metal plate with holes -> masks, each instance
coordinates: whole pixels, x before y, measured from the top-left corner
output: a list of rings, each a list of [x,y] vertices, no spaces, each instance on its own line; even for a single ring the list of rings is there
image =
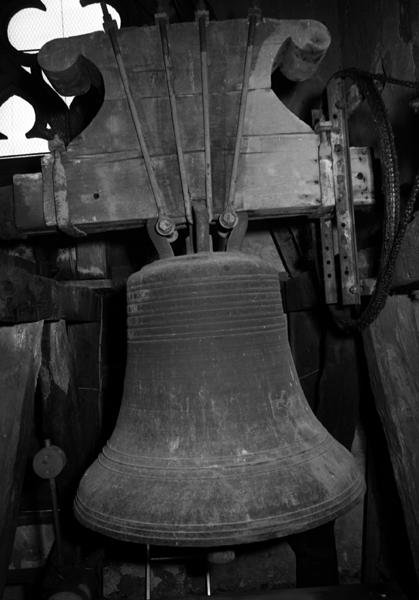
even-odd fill
[[[344,82],[340,79],[331,80],[328,90],[329,118],[332,124],[332,129],[330,135],[333,161],[334,183],[336,199],[336,216],[341,282],[341,300],[344,305],[360,304],[360,299],[357,260],[357,251],[354,224],[354,214],[352,196],[352,187],[351,168],[348,141],[346,110],[346,100]]]

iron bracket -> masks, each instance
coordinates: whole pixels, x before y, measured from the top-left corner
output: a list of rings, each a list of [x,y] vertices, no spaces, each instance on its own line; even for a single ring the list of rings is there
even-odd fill
[[[336,202],[336,213],[337,243],[339,251],[340,276],[341,284],[341,301],[343,305],[351,305],[360,304],[361,299],[357,255],[357,246],[356,242],[350,155],[349,146],[349,138],[347,128],[347,101],[344,81],[339,78],[331,80],[327,90],[328,100],[329,119],[332,125],[330,132],[330,140],[332,156],[334,189]]]

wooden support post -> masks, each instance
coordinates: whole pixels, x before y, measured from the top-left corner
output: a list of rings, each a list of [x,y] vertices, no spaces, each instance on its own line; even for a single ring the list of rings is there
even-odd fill
[[[28,450],[29,436],[32,419],[34,391],[41,361],[41,339],[43,323],[37,322],[0,328],[0,462],[2,473],[0,491],[0,597],[2,597],[14,538],[22,485]]]
[[[79,242],[73,246],[67,246],[56,249],[56,254],[54,263],[55,277],[57,280],[80,281],[103,280],[108,279],[107,241],[102,240],[94,241],[89,239]]]
[[[12,184],[7,186],[0,186],[0,239],[17,239],[20,237],[24,237],[18,231],[15,226],[14,217],[14,205],[13,188]]]
[[[51,442],[63,449],[67,457],[67,466],[60,476],[59,483],[61,489],[73,490],[86,467],[93,456],[93,447],[98,437],[98,412],[97,407],[91,406],[86,401],[86,396],[79,393],[77,375],[80,381],[87,378],[80,363],[82,359],[78,359],[76,367],[75,355],[67,333],[66,324],[63,320],[45,324],[42,346],[42,361],[40,381],[43,409],[43,429],[44,437],[49,438]],[[92,356],[88,362],[94,376],[93,368],[97,366]],[[78,332],[73,330],[71,336],[74,341],[78,336]],[[81,339],[77,339],[76,349],[80,350]],[[92,347],[95,340],[90,340]],[[87,362],[86,355],[82,358]]]
[[[358,419],[358,410],[361,391],[359,376],[359,366],[357,358],[359,354],[359,342],[356,337],[345,335],[329,327],[325,334],[324,343],[324,362],[322,374],[319,382],[318,395],[318,404],[316,410],[316,416],[329,432],[342,444],[350,450],[354,439],[355,430]]]
[[[419,251],[419,216],[416,212],[413,219],[409,224],[401,244],[400,252],[396,262],[392,280],[392,288],[399,288],[405,291],[419,289],[419,266],[417,258]]]
[[[419,580],[419,480],[417,475],[419,466],[419,408],[418,404],[419,390],[419,373],[417,363],[419,352],[419,303],[406,296],[393,296],[388,298],[385,307],[378,317],[363,334],[363,338],[372,388],[378,413],[382,422],[389,450],[397,486],[403,509],[416,575]]]
[[[99,445],[102,432],[102,406],[103,375],[102,366],[103,322],[98,323],[75,323],[68,325],[67,329],[69,342],[74,361],[75,384],[77,388],[79,400],[82,411],[82,426],[84,439],[83,462],[89,462],[95,459],[100,449]]]

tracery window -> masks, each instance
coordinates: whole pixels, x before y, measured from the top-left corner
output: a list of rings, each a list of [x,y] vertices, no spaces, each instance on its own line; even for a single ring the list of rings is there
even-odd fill
[[[42,0],[45,10],[37,8],[26,8],[16,13],[9,21],[7,32],[8,39],[12,47],[24,55],[36,54],[43,44],[52,39],[84,34],[94,31],[101,30],[103,21],[101,8],[99,3],[82,7],[78,0]],[[40,137],[27,137],[28,132],[30,136],[35,132],[30,133],[35,121],[35,111],[29,102],[23,98],[16,92],[0,104],[0,157],[8,157],[48,153],[48,142]],[[113,7],[108,5],[108,10],[120,27],[120,17]],[[28,73],[32,73],[33,67],[22,64],[21,68],[25,69]],[[64,97],[64,100],[69,107],[73,97]]]

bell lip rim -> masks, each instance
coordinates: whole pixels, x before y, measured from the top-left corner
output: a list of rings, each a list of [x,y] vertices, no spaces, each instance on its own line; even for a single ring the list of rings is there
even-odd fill
[[[296,524],[292,526],[279,528],[274,534],[272,528],[268,531],[256,531],[248,530],[241,534],[234,536],[234,532],[227,538],[208,537],[192,541],[174,533],[172,538],[165,532],[165,539],[154,538],[150,535],[144,535],[106,529],[84,517],[79,509],[80,503],[76,495],[73,506],[73,511],[76,518],[81,525],[106,537],[124,542],[136,543],[170,547],[211,548],[249,544],[282,538],[313,529],[336,519],[347,513],[362,501],[367,488],[364,480],[360,475],[354,482],[346,502],[342,502],[332,511],[311,521],[309,526]]]
[[[253,527],[234,532],[233,530],[224,530],[224,536],[219,537],[207,535],[212,532],[205,530],[205,525],[200,525],[204,530],[200,540],[193,543],[187,537],[183,537],[173,528],[172,538],[169,531],[163,530],[161,539],[152,537],[148,532],[138,533],[117,531],[102,526],[102,522],[98,519],[94,520],[83,516],[88,512],[90,517],[94,515],[93,511],[85,511],[77,493],[73,503],[73,513],[80,524],[98,533],[121,541],[165,546],[202,547],[210,547],[238,545],[265,541],[271,539],[277,539],[312,529],[336,519],[349,511],[362,501],[366,491],[366,483],[359,471],[354,477],[351,484],[338,495],[344,497],[340,502],[336,502],[333,510],[325,508],[324,503],[318,503],[317,508],[317,513],[311,513],[309,517],[313,517],[308,528],[304,523],[308,518],[307,514],[300,514],[298,518],[288,522],[288,526],[283,524],[278,526],[276,533],[272,522],[266,523],[275,519],[279,519],[281,515],[266,517],[252,521]],[[218,530],[218,536],[222,533],[222,524],[217,524]],[[102,521],[109,525],[109,516],[104,516]],[[199,535],[200,531],[190,531],[189,535]],[[265,520],[265,527],[261,524]],[[258,523],[255,527],[254,523]]]

